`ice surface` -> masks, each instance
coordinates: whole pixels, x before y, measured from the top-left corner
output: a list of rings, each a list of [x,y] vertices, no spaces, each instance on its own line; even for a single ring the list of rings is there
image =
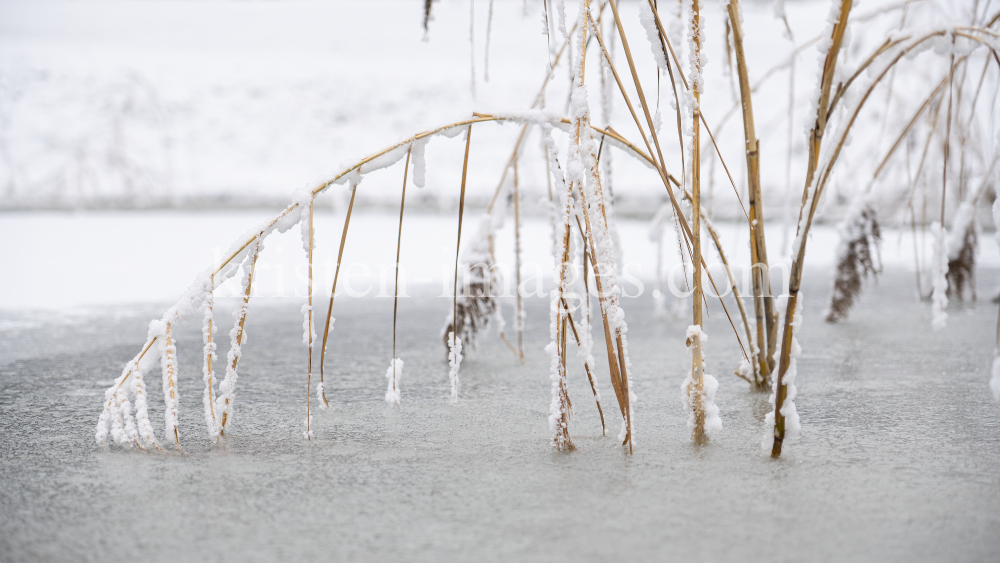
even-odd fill
[[[141,343],[147,320],[162,309],[150,306],[29,317],[15,311],[0,312],[0,337],[22,353],[0,352],[0,534],[8,560],[377,560],[577,561],[597,559],[723,561],[991,561],[1000,558],[1000,441],[1000,410],[988,391],[996,307],[985,302],[951,306],[949,331],[933,333],[924,308],[914,300],[912,274],[889,272],[863,293],[849,320],[832,325],[822,322],[822,299],[806,300],[796,403],[803,422],[803,436],[775,462],[757,446],[768,397],[747,392],[745,383],[730,374],[740,356],[724,317],[711,302],[706,328],[713,336],[707,370],[722,376],[717,402],[726,431],[705,447],[692,447],[675,391],[688,370],[682,337],[689,320],[656,320],[648,294],[630,309],[630,350],[636,374],[636,416],[643,438],[629,457],[612,435],[603,438],[586,376],[578,365],[568,375],[575,410],[570,427],[578,452],[560,455],[549,446],[546,299],[527,299],[526,366],[491,334],[464,360],[462,401],[449,405],[448,365],[435,328],[450,299],[427,296],[400,301],[398,349],[407,362],[407,399],[399,409],[384,402],[386,364],[391,355],[392,299],[337,300],[338,328],[329,345],[326,387],[333,409],[313,413],[314,443],[302,440],[305,363],[297,306],[252,306],[246,325],[256,334],[241,360],[240,415],[229,432],[228,449],[211,446],[202,428],[199,321],[177,327],[183,456],[97,449],[92,431],[104,390]],[[820,296],[829,287],[826,274],[806,278],[805,293]],[[980,270],[979,288],[995,287],[1000,271]],[[162,398],[150,397],[150,417],[162,417]],[[608,386],[606,364],[594,375]],[[772,540],[776,528],[785,533],[779,545]],[[613,400],[605,405],[605,416],[617,410]]]

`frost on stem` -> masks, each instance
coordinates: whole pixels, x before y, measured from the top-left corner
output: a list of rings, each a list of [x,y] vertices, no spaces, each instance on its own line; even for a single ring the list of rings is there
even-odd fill
[[[179,448],[178,415],[178,408],[179,398],[177,384],[178,370],[176,356],[176,347],[172,338],[170,322],[153,321],[160,324],[157,328],[160,351],[165,409],[164,413],[165,429],[165,436],[168,441],[172,435]]]
[[[653,12],[650,8],[648,2],[644,0],[639,0],[639,19],[649,42],[653,57],[659,70],[663,72],[668,72],[666,54],[663,49],[663,44],[661,43]]]
[[[404,363],[400,358],[395,358],[390,361],[390,365],[385,374],[388,381],[387,389],[385,397],[386,402],[394,403],[398,406],[400,403],[400,381],[403,369]]]
[[[931,265],[932,271],[932,325],[936,331],[946,327],[948,317],[946,310],[948,303],[947,291],[948,287],[947,277],[948,273],[948,253],[945,229],[936,221],[931,224],[931,231],[933,238],[933,257]]]
[[[300,309],[300,311],[303,316],[303,344],[309,346],[311,352],[313,344],[316,340],[317,336],[315,330],[312,313],[312,307],[305,303]]]
[[[846,318],[856,298],[860,293],[863,279],[867,279],[869,275],[877,275],[882,269],[878,258],[881,239],[881,229],[875,211],[870,202],[864,202],[853,209],[838,227],[840,238],[836,252],[837,262],[836,275],[826,317],[826,322],[834,322]]]
[[[462,342],[460,338],[456,340],[455,335],[452,331],[448,336],[449,352],[448,357],[450,369],[449,373],[449,377],[451,385],[451,400],[452,404],[457,404],[460,383],[459,378],[459,369],[463,358],[462,353]]]
[[[235,389],[238,378],[238,362],[242,354],[242,346],[246,341],[246,331],[244,325],[248,309],[251,286],[254,266],[259,253],[261,241],[259,236],[251,246],[250,252],[243,264],[242,292],[244,296],[240,306],[233,314],[234,320],[234,325],[230,332],[231,347],[227,357],[226,375],[219,387],[219,395],[216,401],[216,414],[220,419],[220,433],[225,433],[232,421],[234,409]]]
[[[797,372],[797,358],[801,353],[801,348],[795,335],[801,329],[803,318],[803,295],[800,291],[797,295],[793,317],[790,326],[792,337],[788,368],[781,378],[783,384],[786,388],[786,394],[780,411],[785,420],[785,432],[782,440],[786,441],[799,435],[801,427],[794,400],[797,393],[795,383]],[[778,389],[778,378],[774,377],[772,383],[772,393],[769,398],[772,408],[771,412],[766,415],[764,423],[765,433],[761,446],[768,452],[772,451],[777,430],[775,423],[775,414],[774,410]],[[786,310],[788,295],[784,295],[777,300],[778,310]],[[777,356],[781,351],[775,351]]]
[[[204,307],[205,313],[202,331],[203,341],[203,355],[204,359],[203,372],[203,379],[205,386],[203,397],[205,416],[209,437],[217,440],[219,433],[218,421],[215,414],[214,393],[214,372],[213,365],[217,357],[216,352],[217,346],[213,339],[217,328],[213,320],[214,295],[209,285]]]
[[[704,355],[702,350],[702,364],[693,368],[681,385],[681,400],[683,408],[688,412],[688,429],[692,431],[695,440],[699,440],[702,431],[706,439],[714,438],[721,431],[722,425],[718,407],[715,403],[715,395],[719,385],[715,377],[704,372]],[[686,332],[686,346],[693,365],[693,357],[697,347],[703,348],[704,344],[707,340],[707,336],[698,325],[690,325]],[[694,368],[701,371],[700,378],[695,379]],[[701,380],[699,385],[697,379]]]

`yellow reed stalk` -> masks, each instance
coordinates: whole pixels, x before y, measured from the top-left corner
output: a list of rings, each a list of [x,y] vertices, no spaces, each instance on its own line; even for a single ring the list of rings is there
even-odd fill
[[[690,345],[692,352],[692,377],[693,389],[688,390],[695,419],[693,438],[696,444],[706,443],[708,438],[704,428],[706,415],[703,398],[704,380],[704,366],[702,344],[700,335],[703,324],[703,308],[702,261],[695,259],[693,263],[693,324],[699,328],[691,337]],[[700,155],[700,85],[698,80],[692,79],[692,89],[694,104],[692,115],[693,124],[692,161],[692,244],[694,256],[701,257],[701,232]],[[701,40],[699,27],[700,17],[700,8],[698,0],[692,0],[692,22],[691,26],[692,42],[694,48],[695,74],[700,75],[701,69],[700,58]]]
[[[406,160],[404,167],[404,174],[402,187],[399,224],[397,242],[397,250],[395,268],[394,295],[393,330],[393,348],[392,357],[394,361],[396,357],[396,340],[397,326],[398,304],[398,282],[400,258],[401,246],[401,240],[405,202],[405,195],[409,163],[412,150],[408,150]],[[395,377],[393,377],[393,388],[395,392]]]
[[[776,321],[768,269],[769,265],[765,240],[759,157],[759,141],[756,136],[751,91],[743,42],[743,30],[740,22],[738,0],[730,0],[728,6],[729,18],[731,22],[743,113],[748,185],[750,242],[752,268],[753,298],[755,307],[759,353],[757,367],[764,378],[763,383],[758,389],[765,389],[769,381],[774,362],[773,357],[776,340]]]
[[[805,207],[809,200],[809,190],[813,183],[827,122],[830,93],[839,51],[842,45],[850,10],[853,4],[853,0],[841,0],[840,18],[833,28],[830,47],[825,58],[821,77],[820,92],[815,119],[808,138],[809,155],[799,223],[801,228],[802,215],[806,212]],[[782,379],[789,368],[793,336],[791,326],[797,302],[806,238],[804,233],[797,233],[801,238],[798,256],[793,259],[789,280],[789,295],[784,323],[778,372],[775,384],[774,441],[771,453],[772,457],[779,457],[785,433],[785,418],[781,411],[788,390]]]
[[[351,197],[346,216],[338,253],[337,264],[333,281],[321,349],[320,372],[321,383],[324,383],[324,392],[321,397],[325,405],[330,406],[325,396],[325,382],[324,375],[325,357],[330,329],[330,324],[332,316],[332,308],[334,303],[337,283],[342,262],[342,258],[357,190],[357,186],[353,186]]]

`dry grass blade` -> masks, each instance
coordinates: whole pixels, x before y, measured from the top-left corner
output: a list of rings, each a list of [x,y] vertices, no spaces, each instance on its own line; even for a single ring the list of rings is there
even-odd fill
[[[320,381],[324,388],[324,393],[320,395],[324,405],[328,406],[329,404],[325,396],[325,376],[324,372],[325,362],[325,356],[331,326],[332,310],[336,293],[337,282],[339,278],[339,273],[342,263],[342,259],[354,204],[357,191],[357,186],[352,186],[352,190],[351,197],[345,218],[344,226],[338,251],[337,264],[332,285],[330,298],[321,349],[320,370]]]
[[[402,229],[405,204],[405,196],[409,164],[410,162],[411,150],[408,150],[406,160],[404,167],[404,174],[402,186],[397,244],[397,249],[395,267],[394,296],[393,323],[393,346],[392,359],[397,358],[396,351],[397,320],[398,312],[398,299],[399,295],[398,288],[399,269],[400,259]],[[394,378],[393,383],[396,383]]]

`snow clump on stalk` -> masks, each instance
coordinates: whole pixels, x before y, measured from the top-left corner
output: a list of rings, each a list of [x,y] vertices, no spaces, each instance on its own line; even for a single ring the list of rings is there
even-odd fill
[[[702,379],[702,395],[700,403],[705,415],[704,427],[705,435],[711,439],[718,435],[722,428],[722,422],[719,416],[719,409],[715,402],[715,397],[719,384],[716,378],[703,370]],[[689,430],[694,430],[696,426],[696,417],[697,401],[693,400],[693,395],[697,392],[692,373],[690,371],[681,386],[681,400],[683,408],[689,413],[687,424]],[[703,350],[708,337],[699,325],[690,325],[686,330],[687,347],[689,358],[693,354],[695,337],[698,337]],[[704,363],[704,352],[701,357]]]
[[[394,403],[398,406],[400,403],[400,381],[403,369],[404,363],[400,358],[393,358],[385,375],[388,381],[388,385],[385,397],[386,402]]]
[[[797,371],[797,358],[801,353],[801,347],[795,335],[800,330],[803,320],[803,295],[800,291],[797,296],[795,308],[790,328],[792,332],[791,347],[789,355],[789,363],[786,371],[782,377],[782,383],[786,388],[786,395],[780,412],[785,417],[785,432],[784,439],[788,440],[799,435],[801,427],[799,418],[794,401],[797,392],[795,382]],[[764,423],[765,433],[761,446],[767,451],[771,451],[774,443],[775,421],[775,415],[774,408],[779,390],[778,377],[774,377],[772,383],[772,393],[768,399],[772,406],[772,411],[766,415]],[[784,295],[778,301],[778,310],[786,310],[788,296]],[[780,355],[780,349],[775,352],[776,356]],[[781,360],[777,356],[775,361]]]

